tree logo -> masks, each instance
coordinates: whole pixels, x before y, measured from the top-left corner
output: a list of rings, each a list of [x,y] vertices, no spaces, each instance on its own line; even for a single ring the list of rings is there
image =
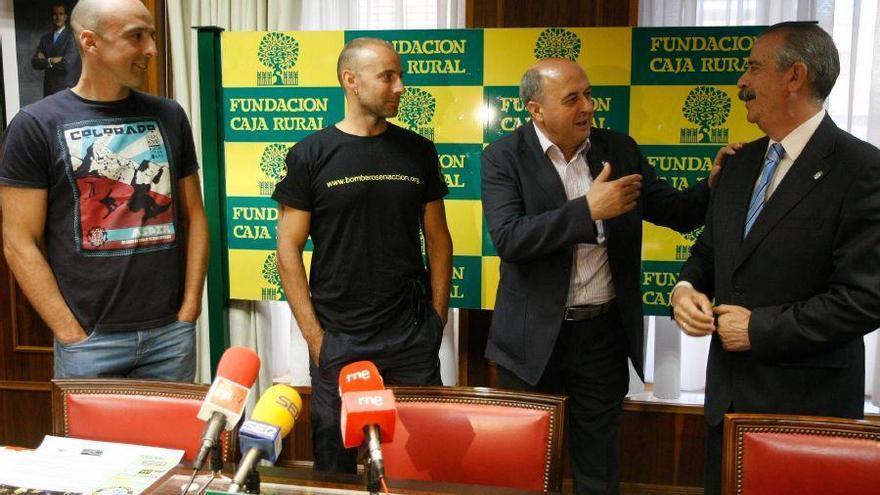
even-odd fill
[[[270,179],[269,181],[259,181],[260,195],[268,196],[272,194],[276,184],[282,180],[286,175],[287,171],[286,164],[286,156],[288,152],[288,147],[282,144],[274,143],[266,146],[261,154],[260,163],[260,168],[264,175]]]
[[[539,60],[549,58],[563,58],[576,61],[580,54],[582,45],[579,37],[574,33],[565,29],[557,28],[550,28],[545,30],[539,35],[534,49],[535,57]]]
[[[729,142],[729,129],[720,127],[727,121],[731,110],[731,97],[723,91],[710,86],[698,86],[688,93],[681,112],[686,119],[698,127],[692,128],[681,128],[680,133],[680,143],[723,144]]]
[[[687,245],[677,245],[676,248],[676,260],[682,261],[689,259],[691,247]],[[692,244],[696,243],[697,240],[703,232],[704,227],[702,226],[690,232],[683,234],[684,239],[688,241]]]
[[[293,36],[279,32],[269,32],[263,36],[259,44],[257,55],[259,62],[269,71],[257,71],[257,86],[272,86],[276,85],[293,86],[298,85],[298,73],[292,69],[296,64],[299,53],[299,43]]]
[[[691,243],[695,243],[704,230],[704,226],[702,226],[690,232],[683,234],[683,237]]]
[[[434,141],[434,128],[430,125],[434,117],[436,106],[436,98],[429,92],[419,88],[407,88],[401,98],[400,102],[398,119],[403,123],[411,130],[421,135],[430,140]]]
[[[284,294],[277,268],[277,256],[275,252],[271,252],[267,256],[262,265],[261,272],[263,279],[269,283],[273,287],[263,287],[261,290],[261,300],[268,300],[272,301],[281,300],[284,296]]]

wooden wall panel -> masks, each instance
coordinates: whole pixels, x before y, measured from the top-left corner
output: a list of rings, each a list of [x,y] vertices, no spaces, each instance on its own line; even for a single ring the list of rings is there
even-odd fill
[[[561,0],[547,1],[513,0],[467,0],[466,21],[467,27],[479,28],[502,27],[547,27],[554,26],[577,27],[608,26],[635,26],[637,19],[637,0]]]
[[[156,36],[157,54],[148,67],[147,81],[145,86],[142,90],[151,94],[162,96],[169,96],[168,87],[168,77],[167,62],[170,58],[167,53],[170,46],[167,41],[166,26],[166,17],[165,0],[143,0],[144,4],[153,16],[156,28]]]
[[[13,445],[31,448],[37,447],[45,435],[51,432],[51,384],[27,382],[13,382],[5,381],[0,389],[0,445]]]
[[[621,456],[621,479],[624,485],[631,487],[638,486],[644,490],[650,487],[667,492],[701,489],[703,481],[703,458],[705,451],[705,425],[702,406],[674,406],[627,401],[619,441]]]

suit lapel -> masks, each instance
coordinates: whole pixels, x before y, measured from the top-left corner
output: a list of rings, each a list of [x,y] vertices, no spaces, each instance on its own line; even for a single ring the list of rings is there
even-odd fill
[[[603,167],[602,163],[609,160],[608,144],[604,134],[593,127],[590,138],[590,145],[586,156],[587,162],[592,178],[595,179],[601,172]],[[621,171],[616,169],[612,166],[611,180],[621,175]]]
[[[528,170],[534,175],[536,181],[540,186],[554,202],[557,207],[561,207],[567,199],[563,183],[555,167],[543,151],[534,128],[534,124],[530,122],[525,124],[523,130],[525,137],[526,148],[520,151],[527,154],[526,158],[523,162]]]
[[[837,127],[827,114],[799,156],[764,206],[748,235],[743,241],[742,247],[737,258],[737,265],[741,264],[755,249],[785,215],[826,176],[833,164],[825,158],[833,151],[835,134]],[[744,219],[740,226],[744,225]]]

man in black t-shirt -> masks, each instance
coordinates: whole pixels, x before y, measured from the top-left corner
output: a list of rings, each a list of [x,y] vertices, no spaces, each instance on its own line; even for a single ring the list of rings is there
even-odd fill
[[[144,83],[148,62],[156,53],[154,20],[139,0],[81,0],[73,12],[71,25],[82,53],[83,71],[78,84],[21,109],[7,128],[0,167],[0,202],[3,214],[4,248],[8,262],[26,296],[55,336],[55,378],[109,376],[192,382],[195,372],[195,320],[199,317],[207,260],[207,229],[191,129],[185,113],[175,102],[133,90]]]
[[[356,360],[372,360],[377,366],[387,384],[440,385],[438,349],[446,321],[450,289],[452,241],[447,227],[443,198],[449,192],[441,174],[434,144],[417,134],[388,123],[385,119],[396,115],[403,88],[400,59],[388,41],[364,37],[348,43],[340,55],[336,71],[349,105],[343,121],[313,134],[292,148],[287,157],[288,174],[277,186],[273,196],[281,205],[277,234],[278,265],[285,293],[309,348],[312,383],[311,416],[316,471],[356,472],[356,449],[344,450],[339,425],[340,405],[338,378],[341,367]],[[310,235],[314,248],[308,282],[302,252]],[[429,271],[425,269],[421,253],[420,230],[424,235]]]

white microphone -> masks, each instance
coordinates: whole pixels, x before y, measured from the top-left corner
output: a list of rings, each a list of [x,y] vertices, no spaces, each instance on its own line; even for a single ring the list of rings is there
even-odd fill
[[[260,359],[253,350],[243,347],[231,347],[224,352],[218,365],[215,379],[211,386],[199,411],[197,417],[206,422],[199,451],[193,463],[193,467],[196,472],[201,469],[208,454],[218,441],[221,429],[231,430],[235,427],[242,415],[252,387],[259,371]]]

